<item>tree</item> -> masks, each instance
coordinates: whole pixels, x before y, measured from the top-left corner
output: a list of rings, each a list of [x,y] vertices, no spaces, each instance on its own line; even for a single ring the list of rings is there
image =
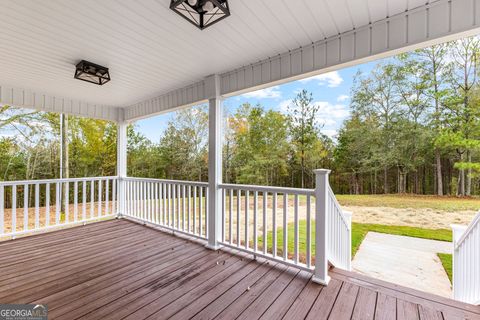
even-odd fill
[[[319,129],[317,123],[316,117],[319,107],[318,105],[313,103],[313,95],[305,90],[301,90],[288,107],[288,112],[290,133],[293,145],[295,149],[295,156],[300,159],[301,183],[301,187],[305,188],[305,181],[306,167],[305,162],[306,158],[306,154],[313,146],[319,135]]]
[[[380,166],[378,161],[375,156],[381,145],[378,120],[376,116],[369,116],[362,118],[359,114],[353,113],[350,119],[346,120],[339,132],[337,145],[334,152],[334,161],[336,168],[347,172],[348,176],[347,185],[349,186],[348,193],[353,194],[362,194],[362,175],[367,172],[374,171],[374,178],[370,184],[371,193],[377,193],[376,174]]]
[[[399,55],[398,60],[399,64],[395,65],[396,71],[395,80],[395,84],[403,109],[399,114],[397,119],[392,128],[395,133],[394,146],[393,151],[397,160],[398,176],[398,193],[406,193],[407,174],[412,171],[414,172],[414,180],[415,192],[418,192],[419,187],[418,168],[425,163],[425,158],[421,152],[420,148],[425,148],[426,140],[429,135],[425,133],[425,129],[422,124],[425,120],[428,107],[428,100],[427,89],[429,85],[429,75],[423,66],[423,61],[415,59],[410,59],[408,55]]]
[[[357,73],[352,91],[351,107],[353,112],[364,118],[371,117],[377,117],[380,131],[381,139],[383,143],[381,148],[377,150],[375,157],[382,166],[384,174],[383,189],[384,193],[389,193],[388,172],[389,168],[396,162],[393,153],[393,126],[400,112],[401,101],[398,95],[396,84],[398,74],[395,66],[389,62],[384,64],[379,64],[373,69],[368,78],[363,78],[361,74]]]
[[[449,91],[446,80],[450,70],[446,60],[451,44],[445,44],[434,45],[426,48],[417,50],[411,53],[405,55],[406,58],[417,62],[419,67],[423,69],[423,76],[427,78],[427,94],[433,106],[433,111],[430,114],[429,124],[433,130],[432,138],[436,136],[442,131],[442,122],[443,106],[442,101]],[[442,151],[439,145],[435,145],[435,150],[436,188],[437,195],[442,196],[444,193],[442,170],[442,160],[441,162]]]
[[[451,139],[445,138],[441,141],[450,141],[456,145],[456,151],[460,162],[472,162],[472,151],[469,147],[470,143],[463,143],[458,139],[467,141],[472,138],[472,122],[477,121],[474,117],[476,106],[471,103],[472,90],[478,85],[478,55],[480,47],[480,41],[475,37],[471,37],[455,41],[450,50],[451,62],[451,82],[453,95],[448,100],[447,128],[441,135],[452,135]],[[471,195],[471,186],[472,172],[471,168],[467,168],[468,175],[466,175],[464,166],[457,166],[459,171],[457,195]]]
[[[279,112],[270,110],[266,111],[259,105],[253,107],[247,103],[241,106],[230,122],[231,126],[230,130],[234,131],[234,148],[233,165],[235,168],[235,181],[241,183],[248,183],[272,185],[283,185],[285,177],[288,177],[288,167],[287,162],[289,149],[288,142],[287,119],[284,115]]]

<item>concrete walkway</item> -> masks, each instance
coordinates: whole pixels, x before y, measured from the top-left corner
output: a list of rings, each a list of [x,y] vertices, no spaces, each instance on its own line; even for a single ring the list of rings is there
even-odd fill
[[[436,253],[452,253],[453,247],[452,243],[440,241],[401,236],[385,234],[373,232],[369,232],[363,241],[353,260],[352,265],[353,270],[357,272],[383,280],[408,287],[450,298],[452,294],[451,285],[447,275]]]

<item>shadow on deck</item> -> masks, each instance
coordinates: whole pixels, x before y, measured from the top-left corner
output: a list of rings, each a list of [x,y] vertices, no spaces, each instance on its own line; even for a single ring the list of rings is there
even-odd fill
[[[328,287],[323,287],[310,281],[310,273],[269,261],[252,259],[249,255],[232,251],[209,251],[197,242],[179,237],[125,220],[110,220],[0,243],[0,303],[40,303],[48,305],[50,319],[167,319],[258,319],[451,319],[480,319],[480,308],[377,280],[354,273],[335,269],[330,272],[332,279]]]

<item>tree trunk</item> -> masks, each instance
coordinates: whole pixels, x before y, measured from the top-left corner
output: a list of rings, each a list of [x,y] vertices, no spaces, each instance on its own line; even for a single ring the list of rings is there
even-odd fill
[[[465,170],[463,169],[459,169],[458,180],[457,196],[465,196]],[[463,153],[460,153],[460,162],[463,162]]]
[[[402,194],[406,192],[406,174],[403,170],[403,169],[399,167],[398,170],[398,185],[397,192],[400,194]]]
[[[388,178],[388,169],[385,165],[384,170],[384,194],[388,194],[389,193]]]
[[[442,170],[441,157],[440,152],[438,148],[435,149],[436,169],[436,175],[437,195],[439,196],[443,196],[443,189]]]
[[[465,172],[463,169],[459,169],[458,181],[457,190],[457,196],[464,196],[465,194]]]
[[[470,196],[471,195],[472,179],[472,169],[468,167],[466,177],[465,176],[466,181],[466,185],[465,194],[466,196]],[[471,151],[469,150],[467,150],[467,160],[470,164],[472,160],[472,158]]]
[[[304,154],[305,153],[303,149],[302,148],[301,155],[301,188],[304,188],[305,187],[304,184]]]

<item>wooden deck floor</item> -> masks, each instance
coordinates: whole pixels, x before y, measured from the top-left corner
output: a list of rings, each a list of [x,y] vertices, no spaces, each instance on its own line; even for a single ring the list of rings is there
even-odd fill
[[[0,303],[44,303],[48,305],[50,319],[206,319],[442,319],[480,319],[480,308],[397,286],[348,272],[337,270],[331,270],[332,281],[325,287],[312,283],[308,273],[266,261],[255,261],[246,255],[223,251],[215,252],[206,249],[200,244],[124,220],[112,220],[0,243]]]

